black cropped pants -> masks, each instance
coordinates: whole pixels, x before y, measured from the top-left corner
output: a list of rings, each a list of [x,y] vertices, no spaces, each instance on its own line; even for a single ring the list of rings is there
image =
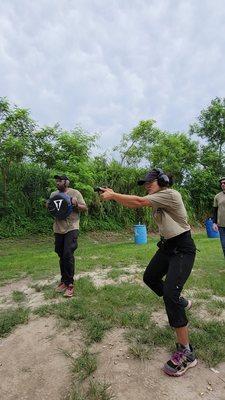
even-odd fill
[[[59,260],[61,275],[61,282],[67,285],[73,284],[74,280],[75,261],[74,256],[74,252],[78,246],[78,242],[77,242],[79,230],[78,229],[67,232],[66,234],[61,234],[55,233],[55,251],[58,255],[60,259]]]
[[[159,296],[163,296],[163,298],[170,326],[176,328],[187,326],[188,321],[186,316],[184,303],[180,297],[181,291],[191,272],[195,260],[196,248],[193,240],[189,231],[180,235],[168,240],[161,240],[158,244],[159,249],[153,257],[145,270],[143,278],[144,282]]]

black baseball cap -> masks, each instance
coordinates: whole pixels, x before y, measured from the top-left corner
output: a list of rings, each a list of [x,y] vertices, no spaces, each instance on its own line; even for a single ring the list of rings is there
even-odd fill
[[[69,180],[69,178],[65,175],[56,175],[55,174],[54,179],[65,180]]]
[[[143,179],[139,180],[138,180],[137,184],[140,186],[146,183],[151,182],[152,182],[158,178],[159,172],[158,174],[157,170],[153,170],[149,172],[148,173]]]

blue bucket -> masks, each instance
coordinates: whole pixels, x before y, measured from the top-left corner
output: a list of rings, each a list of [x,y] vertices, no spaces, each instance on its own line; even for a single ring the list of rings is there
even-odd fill
[[[218,238],[220,237],[219,232],[214,231],[213,228],[213,220],[210,218],[209,218],[205,220],[205,225],[208,238]]]
[[[134,238],[135,244],[146,244],[147,242],[147,232],[146,225],[142,225],[140,224],[138,225],[134,225]]]

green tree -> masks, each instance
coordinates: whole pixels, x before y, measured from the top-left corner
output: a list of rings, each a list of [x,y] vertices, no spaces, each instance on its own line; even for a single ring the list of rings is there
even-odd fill
[[[30,159],[35,163],[49,169],[53,168],[55,164],[56,160],[57,144],[56,146],[57,140],[61,133],[61,130],[58,124],[57,124],[52,127],[48,126],[44,127],[35,131],[35,133],[32,138],[31,144],[31,148]]]
[[[216,97],[207,108],[202,110],[198,118],[198,122],[190,126],[190,132],[197,135],[202,138],[207,140],[209,146],[211,146],[212,150],[217,152],[218,155],[217,160],[217,173],[221,174],[224,170],[224,156],[223,156],[225,140],[225,98],[221,99]],[[202,147],[204,148],[204,144]]]
[[[118,146],[114,147],[113,151],[118,151],[120,155],[121,159],[121,163],[126,165],[135,166],[142,162],[146,163],[146,159],[149,162],[148,152],[150,147],[156,142],[158,137],[162,133],[159,129],[154,126],[155,122],[154,120],[143,120],[128,134],[124,134],[120,143]]]
[[[178,133],[172,134],[160,130],[154,126],[155,121],[151,120],[141,121],[138,126],[133,129],[129,134],[123,135],[120,145],[114,149],[120,152],[121,162],[130,166],[146,165],[150,168],[158,166],[168,172],[172,172],[178,182],[181,183],[183,179],[187,174],[190,168],[192,168],[196,165],[198,157],[198,144],[189,137],[183,133]]]
[[[207,169],[209,169],[215,173],[216,173],[218,169],[218,165],[220,165],[221,161],[219,154],[214,147],[213,148],[211,144],[207,145],[201,146],[199,153],[199,164],[203,167]],[[218,175],[219,176],[221,172],[221,170],[220,170]]]
[[[93,193],[93,187],[94,183],[93,174],[93,170],[90,155],[92,149],[95,145],[96,139],[96,135],[89,135],[80,128],[77,128],[72,131],[62,131],[58,137],[54,146],[54,157],[55,161],[52,167],[53,173],[65,173],[69,175],[71,182],[77,189],[82,191],[89,200]]]
[[[152,165],[159,166],[166,172],[171,172],[175,179],[178,184],[181,184],[189,173],[192,168],[197,164],[198,160],[198,144],[183,133],[167,134],[169,133],[161,133],[158,137],[156,141],[149,151],[149,161]]]
[[[204,219],[212,214],[213,199],[215,195],[219,190],[218,177],[215,172],[209,169],[210,168],[205,169],[195,168],[189,176],[185,184],[185,187],[189,194],[192,200],[192,207],[195,211],[196,219],[199,221],[203,221]]]
[[[0,169],[2,177],[3,186],[2,193],[2,200],[4,209],[7,205],[7,194],[8,182],[9,168],[14,164],[20,163],[25,157],[30,155],[32,138],[36,125],[36,124],[31,118],[28,110],[20,108],[16,106],[11,106],[7,98],[0,98]]]

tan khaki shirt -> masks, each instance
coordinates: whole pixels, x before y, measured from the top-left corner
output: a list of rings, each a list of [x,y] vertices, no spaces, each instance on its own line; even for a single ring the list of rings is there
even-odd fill
[[[79,229],[79,227],[80,213],[73,211],[65,220],[61,220],[55,219],[53,226],[53,229],[54,233],[64,234],[72,230]],[[68,196],[76,198],[79,204],[87,205],[86,204],[81,194],[78,190],[70,188],[67,188],[69,189],[65,192]],[[58,190],[51,193],[50,198],[59,193],[59,191]]]
[[[214,198],[213,208],[214,207],[218,207],[217,222],[218,225],[222,227],[225,227],[225,193],[221,192],[219,192]]]
[[[180,193],[173,189],[167,188],[159,191],[159,192],[145,196],[152,204],[153,212],[153,217],[155,221],[159,228],[160,235],[164,237],[165,239],[169,239],[181,234],[191,229],[187,221],[187,213]]]

